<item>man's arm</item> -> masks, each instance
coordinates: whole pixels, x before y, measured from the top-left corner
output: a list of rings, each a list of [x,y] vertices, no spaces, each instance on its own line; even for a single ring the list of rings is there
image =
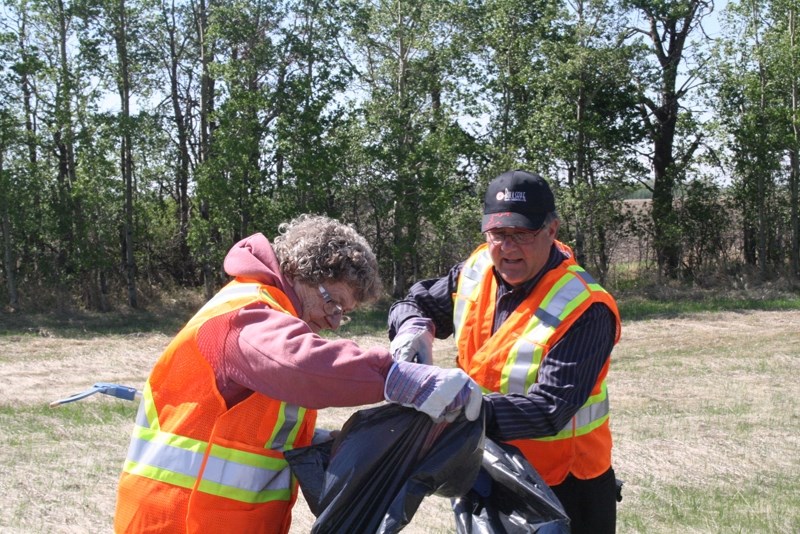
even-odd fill
[[[609,308],[603,304],[595,303],[579,318],[562,338],[552,348],[540,365],[537,382],[530,388],[527,395],[515,394],[504,395],[495,393],[484,396],[487,419],[486,434],[494,439],[505,440],[545,437],[556,434],[564,427],[588,398],[601,370],[610,356],[614,343],[616,328],[615,318]]]
[[[403,322],[414,317],[425,317],[431,319],[435,326],[435,334],[437,338],[444,339],[453,334],[453,301],[452,296],[455,291],[462,264],[460,263],[452,268],[446,277],[424,280],[415,283],[410,289],[406,298],[395,302],[390,309],[388,318],[389,340],[394,339],[398,329]]]

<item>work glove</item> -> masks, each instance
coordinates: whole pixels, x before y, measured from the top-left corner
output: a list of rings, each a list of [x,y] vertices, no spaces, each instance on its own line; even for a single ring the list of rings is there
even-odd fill
[[[390,351],[394,360],[399,361],[416,362],[432,366],[433,361],[432,346],[434,338],[435,327],[431,319],[416,317],[407,320],[402,323],[390,345]]]
[[[446,421],[452,423],[462,410],[468,420],[473,421],[479,416],[482,402],[481,388],[463,371],[455,368],[448,369],[402,361],[396,361],[390,370],[385,383],[384,396],[387,401],[416,409],[430,416],[436,422]]]

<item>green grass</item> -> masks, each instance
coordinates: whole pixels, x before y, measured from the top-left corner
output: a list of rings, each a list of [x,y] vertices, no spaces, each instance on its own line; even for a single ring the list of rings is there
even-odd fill
[[[123,312],[102,313],[79,310],[65,310],[46,312],[3,314],[0,324],[0,336],[22,335],[39,336],[47,336],[57,333],[59,337],[78,339],[90,338],[100,335],[120,334],[124,335],[145,332],[158,332],[174,336],[193,314],[194,310],[180,309],[166,312],[145,310],[127,310]]]
[[[722,297],[706,296],[695,298],[685,295],[675,300],[667,300],[663,298],[650,298],[638,296],[623,296],[617,299],[622,321],[633,321],[657,318],[668,318],[688,314],[712,312],[758,310],[765,311],[800,310],[800,296],[789,296],[777,298],[735,297]],[[350,314],[352,321],[340,329],[339,335],[370,335],[385,336],[387,329],[387,316],[391,302],[382,302],[370,308],[355,311]]]
[[[723,484],[710,487],[682,484],[677,481],[675,485],[660,486],[655,490],[642,492],[638,497],[642,505],[639,509],[647,513],[622,513],[618,525],[619,532],[696,532],[725,534],[734,533],[753,533],[800,532],[800,519],[792,512],[800,507],[800,495],[796,494],[796,482],[783,477],[770,477],[766,483],[773,487],[767,488],[756,477],[751,483],[739,484]],[[765,505],[763,495],[767,489],[773,501]],[[654,524],[660,525],[657,530],[652,529]]]
[[[389,308],[389,304],[378,304],[374,306],[357,310],[349,314],[351,318],[351,322],[341,327],[338,334],[345,336],[350,335],[372,335],[385,336],[388,328],[387,321],[387,317]]]
[[[626,483],[618,513],[618,533],[800,533],[800,476],[797,452],[798,400],[795,391],[800,343],[794,323],[797,312],[781,322],[775,313],[764,319],[755,314],[737,313],[721,318],[703,311],[800,310],[800,299],[794,297],[763,299],[724,297],[673,300],[624,297],[619,300],[630,334],[618,345],[610,376],[615,442],[615,471]],[[134,334],[149,331],[173,335],[194,311],[184,310],[169,319],[165,313],[147,312],[103,316],[88,314],[71,318],[16,316],[14,327],[3,321],[0,331],[0,370],[6,378],[0,412],[0,492],[5,509],[0,512],[0,532],[106,532],[111,526],[117,480],[128,444],[137,404],[101,395],[51,409],[46,404],[55,397],[39,361],[68,361],[52,369],[67,369],[77,377],[87,376],[95,361],[109,357],[109,343],[120,349],[119,334],[130,334],[121,341],[134,347],[143,337]],[[353,321],[336,334],[362,343],[360,336],[386,337],[387,302],[353,313]],[[436,511],[418,515],[418,532],[454,532],[446,501],[425,500]],[[319,426],[330,429],[346,419],[338,410],[321,410]],[[31,327],[49,330],[50,338],[29,357],[18,346],[41,341]],[[150,359],[151,343],[141,350],[130,349],[137,368]],[[124,367],[132,363],[127,359],[111,359],[110,366]],[[32,385],[14,392],[24,375]],[[79,353],[86,369],[67,359]],[[15,357],[4,362],[2,346]],[[304,513],[303,506],[297,506],[296,517]],[[451,359],[449,353],[440,355],[442,361]],[[63,342],[71,336],[79,341]]]
[[[751,298],[712,297],[695,300],[686,299],[674,300],[649,299],[640,297],[627,298],[623,297],[617,300],[622,321],[641,320],[655,318],[667,318],[692,313],[757,310],[767,311],[795,310],[800,309],[800,297],[790,297],[763,299]]]
[[[0,336],[22,335],[41,336],[57,332],[60,337],[79,339],[111,334],[125,335],[146,332],[156,332],[171,336],[178,332],[196,310],[189,307],[189,302],[174,304],[166,309],[127,310],[110,313],[89,312],[81,310],[4,314],[0,323]],[[728,311],[767,310],[775,311],[800,309],[800,294],[765,298],[754,296],[716,296],[712,293],[684,289],[671,296],[647,297],[623,291],[616,297],[623,321],[676,317],[683,314]],[[350,313],[351,322],[341,327],[338,336],[374,335],[384,337],[387,331],[387,316],[392,300],[384,299],[372,305]]]
[[[14,440],[17,436],[26,435],[32,432],[49,439],[56,439],[61,435],[64,428],[68,427],[70,431],[83,432],[91,428],[102,427],[112,421],[127,422],[134,419],[138,403],[120,400],[104,396],[93,402],[85,400],[62,405],[54,409],[44,404],[38,405],[25,405],[18,408],[0,404],[0,425],[4,430],[5,438],[0,438],[0,445],[6,439]]]

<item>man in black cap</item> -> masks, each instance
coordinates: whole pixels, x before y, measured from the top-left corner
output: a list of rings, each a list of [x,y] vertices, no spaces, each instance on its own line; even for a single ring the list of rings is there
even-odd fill
[[[572,533],[614,533],[616,521],[616,483],[611,461],[612,442],[609,427],[609,407],[606,379],[612,350],[620,335],[620,319],[615,300],[574,260],[571,248],[555,239],[560,224],[551,188],[541,176],[515,169],[497,176],[488,186],[484,201],[482,231],[486,239],[466,261],[455,265],[446,277],[420,281],[413,285],[407,297],[394,303],[389,314],[390,349],[396,359],[432,363],[432,337],[444,339],[453,333],[458,347],[458,363],[483,389],[487,436],[498,441],[509,442],[520,450],[558,496],[570,518]]]

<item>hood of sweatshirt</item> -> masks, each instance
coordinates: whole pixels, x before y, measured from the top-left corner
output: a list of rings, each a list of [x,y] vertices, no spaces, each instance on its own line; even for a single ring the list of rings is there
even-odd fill
[[[253,280],[263,284],[273,286],[284,292],[291,301],[298,313],[302,317],[302,310],[301,303],[296,293],[281,272],[278,260],[267,238],[262,233],[256,233],[240,241],[230,249],[225,258],[223,266],[226,273],[234,278]]]

